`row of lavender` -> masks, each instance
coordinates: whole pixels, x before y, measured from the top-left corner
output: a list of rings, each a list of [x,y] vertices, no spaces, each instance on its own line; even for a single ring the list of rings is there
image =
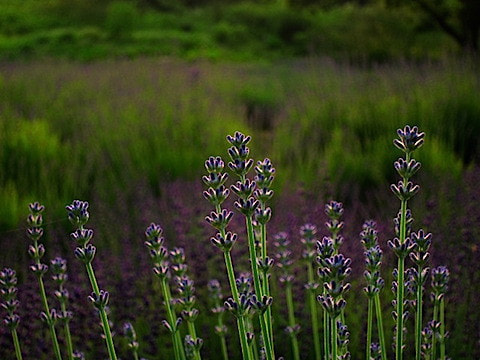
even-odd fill
[[[231,161],[228,166],[240,180],[231,187],[238,197],[235,205],[245,218],[251,273],[236,277],[231,251],[238,235],[226,230],[234,213],[221,207],[230,193],[225,184],[227,178],[221,158],[211,158],[205,163],[209,174],[203,179],[209,189],[203,194],[216,209],[206,219],[218,232],[211,240],[223,253],[231,295],[223,304],[218,280],[209,283],[218,323],[216,329],[221,339],[221,351],[225,359],[229,356],[222,313],[227,309],[235,316],[238,328],[238,335],[244,359],[275,359],[272,308],[272,299],[269,281],[274,261],[267,253],[267,238],[266,225],[272,215],[267,203],[273,195],[271,187],[275,170],[268,159],[258,163],[254,180],[249,180],[247,176],[253,165],[247,145],[250,138],[238,133],[228,139],[232,146],[229,150]],[[405,127],[394,144],[405,152],[405,159],[399,159],[394,165],[403,179],[391,188],[401,201],[401,209],[395,221],[397,238],[388,243],[399,259],[392,290],[396,293],[394,316],[397,328],[405,329],[404,322],[408,314],[406,307],[411,306],[415,309],[415,358],[436,359],[437,342],[441,358],[445,359],[444,295],[449,272],[443,267],[432,270],[432,284],[434,305],[433,318],[423,330],[422,304],[424,287],[428,272],[427,262],[431,236],[420,230],[416,233],[411,232],[412,217],[406,203],[419,189],[408,180],[421,166],[410,155],[422,145],[424,135],[415,128]],[[330,236],[317,241],[314,225],[303,225],[301,232],[306,249],[303,254],[308,276],[307,292],[312,323],[312,335],[316,359],[348,359],[348,329],[345,319],[345,295],[350,286],[346,281],[351,272],[350,261],[338,252],[343,240],[341,235],[343,210],[340,203],[332,202],[326,206]],[[197,336],[195,321],[199,313],[195,306],[195,289],[188,275],[184,252],[179,248],[167,251],[160,226],[153,224],[146,231],[147,245],[165,302],[166,319],[163,324],[170,331],[175,359],[200,359],[203,340]],[[66,352],[69,359],[81,358],[81,353],[74,352],[68,324],[72,314],[66,310],[68,293],[64,287],[66,276],[66,262],[60,259],[53,260],[51,268],[59,290],[55,292],[61,311],[50,310],[42,279],[49,268],[40,262],[46,250],[39,241],[42,236],[42,205],[32,203],[28,234],[33,243],[29,252],[34,261],[32,269],[37,276],[44,310],[42,316],[50,332],[55,357],[60,360],[62,356],[56,333],[56,321],[62,322],[65,336]],[[368,359],[387,359],[387,354],[379,293],[384,285],[379,272],[383,253],[376,242],[377,234],[374,222],[365,222],[361,236],[365,249],[368,310],[366,355]],[[78,245],[74,255],[84,263],[93,291],[90,298],[99,314],[110,359],[117,359],[107,316],[108,292],[99,289],[92,264],[96,249],[90,242],[94,231],[84,228],[89,218],[88,203],[76,201],[67,208],[70,220],[76,229],[71,235]],[[277,264],[281,270],[280,281],[285,284],[289,323],[286,329],[291,339],[293,359],[301,358],[297,337],[300,327],[296,322],[292,292],[291,255],[285,234],[277,234],[275,238]],[[17,306],[15,273],[6,269],[2,274],[6,308],[9,313],[6,321],[12,332],[16,356],[22,358],[20,342],[16,333],[19,319],[15,312]],[[134,358],[138,358],[137,350],[139,346],[132,325],[126,323],[125,330]],[[403,359],[404,331],[395,331],[395,359]],[[376,316],[379,344],[372,342],[374,307]],[[404,270],[406,257],[411,258],[416,267]],[[317,303],[321,304],[323,325],[318,324]],[[174,299],[170,288],[173,284],[180,295]],[[405,293],[415,293],[415,300],[409,300]],[[182,330],[182,321],[187,323],[186,330]],[[316,263],[318,267],[317,276],[313,272]]]

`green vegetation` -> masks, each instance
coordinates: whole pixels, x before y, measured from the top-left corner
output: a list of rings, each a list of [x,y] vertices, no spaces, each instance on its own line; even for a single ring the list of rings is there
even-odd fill
[[[428,141],[419,156],[425,176],[459,177],[465,167],[480,157],[480,87],[478,67],[466,62],[455,62],[432,65],[385,65],[372,68],[363,68],[324,61],[302,61],[272,65],[213,65],[206,63],[189,64],[177,61],[144,59],[132,61],[109,61],[86,65],[48,61],[22,65],[5,64],[1,66],[5,75],[0,82],[0,176],[1,228],[13,228],[22,217],[25,202],[37,199],[47,204],[53,213],[62,214],[62,206],[72,198],[96,198],[104,204],[114,204],[119,193],[129,194],[129,189],[144,183],[157,193],[162,181],[180,178],[192,179],[202,172],[203,161],[209,154],[223,154],[224,135],[237,129],[251,133],[259,140],[254,151],[268,152],[279,171],[276,188],[301,181],[310,188],[318,189],[334,183],[337,190],[353,185],[366,190],[395,178],[391,164],[397,155],[391,148],[391,133],[407,122],[417,124],[428,133]]]
[[[393,59],[440,59],[465,47],[422,11],[408,3],[392,6],[376,1],[365,2],[361,5],[356,2],[337,2],[329,4],[324,2],[319,5],[293,3],[289,6],[279,2],[234,2],[222,4],[211,2],[190,5],[179,2],[142,2],[128,1],[108,2],[52,0],[46,1],[24,0],[4,0],[0,5],[0,58],[25,59],[44,57],[59,57],[84,61],[101,58],[161,55],[178,56],[187,59],[236,60],[269,60],[290,57],[317,55],[358,61],[381,62]]]

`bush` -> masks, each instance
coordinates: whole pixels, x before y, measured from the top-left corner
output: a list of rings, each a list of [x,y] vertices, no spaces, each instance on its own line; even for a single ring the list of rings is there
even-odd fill
[[[131,2],[123,1],[113,2],[108,6],[107,11],[105,23],[105,28],[106,30],[112,38],[116,39],[129,37],[134,29],[137,23],[139,15],[138,11],[135,5]]]

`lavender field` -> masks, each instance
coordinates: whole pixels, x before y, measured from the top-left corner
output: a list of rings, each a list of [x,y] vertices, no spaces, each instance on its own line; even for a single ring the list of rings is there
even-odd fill
[[[244,358],[236,318],[223,303],[231,294],[223,252],[210,241],[216,232],[205,219],[214,209],[201,193],[208,188],[202,181],[205,160],[211,155],[235,162],[225,136],[238,130],[253,135],[248,156],[258,162],[268,156],[276,170],[273,183],[256,190],[274,189],[274,196],[259,207],[271,207],[272,217],[267,224],[267,247],[256,247],[260,259],[264,248],[276,262],[259,285],[269,284],[272,303],[263,298],[251,303],[253,340],[258,345],[272,333],[274,358],[317,359],[309,294],[322,295],[323,285],[315,270],[326,266],[311,258],[319,288],[311,289],[305,250],[319,252],[315,241],[338,236],[324,224],[338,219],[325,206],[333,200],[343,203],[343,242],[336,251],[351,259],[350,289],[341,295],[347,304],[341,321],[348,326],[348,341],[340,343],[338,358],[365,359],[369,299],[365,294],[365,250],[361,234],[364,221],[374,219],[383,258],[379,271],[386,285],[378,287],[387,353],[370,353],[371,359],[398,358],[393,329],[399,323],[391,315],[395,296],[391,288],[398,257],[386,242],[400,236],[393,225],[401,204],[388,187],[399,180],[393,164],[402,154],[392,143],[398,129],[410,123],[425,131],[425,143],[414,155],[423,165],[413,180],[421,189],[407,204],[413,215],[412,233],[422,228],[432,234],[428,267],[447,266],[450,276],[444,300],[446,318],[441,323],[449,334],[445,341],[446,355],[440,352],[444,342],[440,335],[436,358],[424,348],[422,359],[476,359],[480,357],[479,265],[480,197],[479,141],[480,119],[480,79],[477,65],[468,61],[385,65],[363,67],[315,59],[279,63],[271,65],[192,63],[167,59],[135,59],[80,64],[53,60],[40,62],[0,63],[0,268],[13,267],[18,277],[18,335],[24,359],[57,359],[48,325],[39,319],[43,308],[36,275],[28,270],[33,261],[26,250],[32,242],[25,229],[43,228],[44,264],[60,255],[68,264],[68,307],[73,315],[69,323],[74,348],[83,352],[86,359],[113,358],[106,346],[98,312],[88,298],[91,293],[90,280],[70,234],[83,228],[73,216],[68,221],[65,207],[75,199],[88,200],[90,217],[86,227],[94,230],[93,244],[97,249],[93,265],[99,285],[110,294],[107,310],[117,358],[132,359],[138,341],[138,359],[177,359],[178,343],[162,323],[169,316],[161,277],[152,272],[176,264],[173,259],[158,261],[143,243],[159,237],[145,230],[153,222],[161,225],[165,239],[161,246],[184,248],[188,275],[195,286],[196,332],[203,341],[201,349],[185,341],[185,350],[192,346],[192,359],[222,359],[222,338],[226,341],[229,359]],[[240,199],[249,190],[232,190],[222,207],[235,212],[227,230],[239,235],[231,254],[237,277],[243,272],[252,272],[248,241],[253,239],[245,223],[249,213]],[[404,359],[416,359],[415,287],[409,295],[407,284]],[[0,326],[0,359],[16,359],[9,327]],[[430,276],[425,281],[423,327],[434,317]],[[26,222],[30,203],[37,200],[45,206],[42,225]],[[43,276],[50,307],[61,306],[53,294],[57,286],[50,271]],[[67,343],[60,319],[55,326],[63,358],[67,358]],[[292,290],[295,321],[302,326],[298,334],[289,316],[288,287]],[[238,178],[248,188],[248,179],[262,180],[262,173],[253,171]],[[282,259],[279,233],[286,232],[288,256]],[[183,338],[192,329],[186,314],[178,331]],[[176,295],[175,268],[170,268],[172,295],[181,299],[187,290]],[[137,332],[134,340],[124,335],[124,324],[129,321]],[[322,337],[324,303],[315,300]],[[211,279],[218,279],[223,297],[213,296]],[[228,332],[218,331],[219,307]],[[259,346],[250,359],[268,357]],[[225,164],[230,173],[228,188],[238,180]],[[185,310],[185,303],[175,301],[172,308]],[[375,322],[372,341],[378,342],[378,327]],[[416,266],[408,256],[405,261],[407,269]],[[309,233],[305,223],[314,225],[318,231]],[[266,329],[256,319],[270,319]],[[265,213],[249,216],[262,222]],[[403,227],[410,224],[405,213]]]

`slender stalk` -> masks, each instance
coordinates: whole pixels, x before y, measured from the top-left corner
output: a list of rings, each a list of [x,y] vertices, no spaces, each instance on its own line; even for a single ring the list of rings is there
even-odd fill
[[[18,335],[16,329],[14,329],[11,331],[14,345],[15,351],[16,356],[17,360],[23,360],[22,354],[21,352],[20,343],[18,337]]]
[[[445,340],[445,301],[443,297],[442,298],[440,302],[440,336],[441,340],[440,341],[440,360],[444,360],[446,359]]]
[[[369,297],[368,302],[367,329],[366,350],[366,359],[369,360],[371,359],[371,349],[372,335],[373,315],[373,299]]]
[[[104,332],[106,344],[109,355],[110,360],[117,360],[111,332],[107,314],[104,308],[100,308],[99,311],[100,316]],[[96,295],[100,295],[100,291],[98,285],[93,268],[90,262],[86,263],[86,268],[89,279],[93,290]]]
[[[330,318],[328,312],[324,310],[323,313],[323,325],[324,345],[324,360],[330,360],[330,346],[331,342],[330,337],[330,323],[331,325]],[[326,292],[324,289],[324,294],[325,296]]]
[[[43,279],[40,275],[38,279],[42,303],[45,310],[45,315],[48,317],[49,321],[49,328],[52,340],[53,345],[53,349],[56,357],[58,360],[62,360],[62,358],[58,341],[54,324],[51,318],[51,315],[46,295]],[[39,259],[38,262],[39,264]]]
[[[436,350],[437,346],[436,339],[437,338],[436,329],[434,329],[434,331],[432,339],[432,360],[436,360]],[[433,301],[435,302],[434,307],[433,319],[435,323],[438,321],[438,300],[436,299]]]
[[[260,300],[263,294],[260,282],[260,277],[257,264],[256,258],[255,247],[255,243],[253,230],[252,219],[249,215],[246,218],[247,235],[248,239],[250,260],[252,271],[253,280],[255,292]],[[266,356],[267,360],[272,360],[275,358],[274,355],[272,345],[270,341],[270,337],[268,331],[268,325],[266,319],[266,312],[259,316],[262,337],[263,339],[266,351]]]
[[[228,350],[226,341],[225,336],[225,332],[224,334],[223,332],[219,334],[221,344],[222,354],[224,360],[228,360],[229,359],[228,354]],[[217,320],[218,318],[218,323],[217,323],[219,328],[223,328],[224,325],[223,320],[223,311],[218,314]],[[215,301],[215,307],[218,308],[220,307],[220,302],[218,298],[216,298]]]
[[[403,318],[404,306],[403,308],[404,290],[404,259],[399,257],[398,262],[398,277],[397,284],[398,282],[397,295],[397,320],[396,343],[396,360],[403,360],[403,331],[404,325]]]
[[[166,277],[161,278],[161,285],[164,298],[168,321],[172,327],[172,329],[175,324],[175,317],[174,312],[171,305],[171,293],[169,284]],[[185,356],[182,343],[178,329],[176,329],[172,335],[172,340],[174,349],[175,359],[184,360]]]
[[[384,333],[383,322],[382,312],[379,293],[378,295],[378,292],[374,297],[375,306],[376,312],[377,324],[379,339],[379,341],[381,349],[381,354],[382,360],[387,360],[387,352]]]
[[[308,289],[309,297],[309,304],[311,317],[312,327],[312,335],[314,343],[315,355],[316,360],[321,360],[321,350],[319,338],[319,330],[318,319],[317,304],[315,296],[315,289]],[[308,260],[307,265],[308,283],[313,284],[314,282],[314,275],[312,263]]]
[[[286,287],[286,296],[288,312],[289,324],[292,328],[296,325],[293,302],[292,287],[292,286],[291,282],[287,282]],[[298,343],[297,336],[294,332],[289,336],[291,337],[292,347],[293,359],[296,360],[300,360],[299,349]]]
[[[188,325],[189,333],[194,341],[197,339],[196,329],[193,321],[187,321]],[[195,359],[200,360],[201,360],[201,356],[199,351],[197,350],[199,349],[195,349],[195,356],[194,354]]]
[[[415,334],[416,360],[421,360],[421,345],[422,343],[421,339],[423,311],[423,286],[419,283],[417,287],[416,311]],[[419,278],[422,273],[422,267],[419,265],[418,270]]]
[[[224,258],[232,296],[235,302],[239,304],[239,297],[238,290],[236,286],[235,275],[232,261],[230,251],[224,251]],[[244,316],[242,316],[237,318],[237,324],[241,346],[243,358],[247,360],[251,360],[247,337],[246,333],[245,320]]]
[[[66,321],[64,327],[65,338],[67,349],[67,353],[69,360],[73,360],[73,346],[71,336],[71,334],[68,321]],[[61,302],[61,309],[63,313],[66,313],[66,306],[65,302]]]
[[[332,344],[331,342],[332,348],[332,360],[338,360],[337,338],[338,334],[337,333],[337,322],[336,318],[331,318],[331,334]]]
[[[265,260],[267,256],[267,252],[266,229],[266,224],[261,224],[261,252],[262,260]],[[269,339],[273,347],[274,342],[273,335],[272,312],[271,307],[269,307],[266,312],[266,318],[268,327]],[[263,295],[270,296],[270,292],[269,279],[267,274],[263,273],[262,279],[263,281]],[[262,203],[262,209],[265,209],[265,204]]]
[[[255,360],[259,360],[259,355],[256,341],[255,336],[251,341],[249,345],[250,355],[251,358]],[[249,332],[254,333],[254,327],[251,318],[247,317],[246,317],[246,324],[248,331]]]

